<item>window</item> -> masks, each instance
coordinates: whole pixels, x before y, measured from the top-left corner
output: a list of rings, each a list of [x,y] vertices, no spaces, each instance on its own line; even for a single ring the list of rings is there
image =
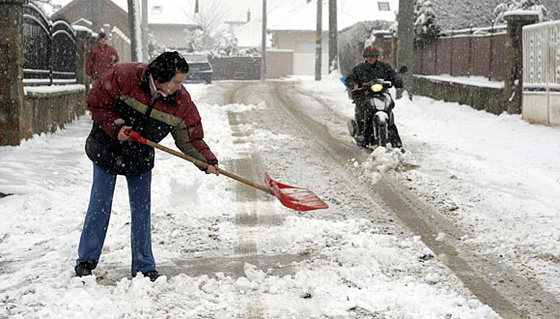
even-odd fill
[[[380,2],[382,1],[378,2],[378,7],[379,11],[390,11],[390,6],[389,2]]]
[[[163,10],[163,7],[161,6],[153,6],[151,12],[154,15],[161,15]]]

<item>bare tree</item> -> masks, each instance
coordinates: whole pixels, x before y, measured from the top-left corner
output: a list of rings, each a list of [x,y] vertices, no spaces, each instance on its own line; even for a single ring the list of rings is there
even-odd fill
[[[201,1],[199,7],[199,11],[195,16],[195,20],[204,31],[211,36],[219,35],[223,28],[224,23],[227,18],[227,12],[231,9],[227,7],[227,5],[232,5],[228,2],[225,6],[220,2],[216,0],[207,0],[205,1]]]
[[[496,19],[495,8],[501,4],[509,3],[509,0],[493,0],[475,1],[453,0],[431,0],[436,16],[438,25],[444,30],[468,28],[471,24],[476,27],[491,26]],[[553,20],[560,18],[560,1],[556,0],[540,0],[541,4],[545,6],[548,10],[549,18]],[[516,0],[520,3],[524,1]]]
[[[199,28],[198,30],[187,32],[186,43],[190,50],[195,51],[208,51],[214,48],[221,38],[228,37],[230,33],[225,23],[227,18],[227,12],[230,10],[217,0],[207,0],[205,1],[199,1],[198,11],[194,17],[195,22],[198,24]]]
[[[461,0],[434,0],[432,3],[438,23],[442,30],[457,29],[468,28],[471,24],[476,27],[479,26],[487,26],[492,25],[494,18],[494,8],[500,3],[504,2],[504,0],[467,1]]]

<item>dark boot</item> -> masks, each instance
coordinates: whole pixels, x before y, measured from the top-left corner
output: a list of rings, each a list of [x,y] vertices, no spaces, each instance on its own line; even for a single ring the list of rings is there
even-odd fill
[[[145,277],[149,277],[150,281],[153,282],[157,280],[157,277],[158,279],[160,275],[159,275],[158,271],[154,270],[149,271],[143,272],[142,271],[142,275]],[[136,274],[133,274],[133,277],[136,277]]]
[[[151,282],[152,282],[156,281],[159,276],[160,276],[158,272],[154,270],[152,271],[148,271],[144,273],[143,272],[144,277],[149,277]]]
[[[368,140],[367,142],[363,135],[358,135],[354,137],[356,141],[358,146],[363,147],[367,147],[368,145]]]
[[[393,147],[394,148],[402,148],[402,142],[399,135],[397,128],[395,124],[393,124],[389,126],[388,131],[388,135],[389,141]]]
[[[354,136],[359,136],[363,137],[364,135],[364,131],[365,111],[366,109],[365,100],[356,100],[355,103],[355,112],[354,117],[356,125]]]
[[[80,262],[76,267],[75,265],[75,270],[76,276],[80,277],[93,275],[92,274],[92,270],[96,268],[96,262],[92,260],[90,261]]]

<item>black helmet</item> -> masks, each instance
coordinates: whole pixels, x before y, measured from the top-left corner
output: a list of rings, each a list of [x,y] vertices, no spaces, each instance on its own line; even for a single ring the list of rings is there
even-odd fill
[[[379,56],[379,50],[377,47],[373,46],[369,46],[365,48],[363,53],[363,57],[366,58],[369,56],[375,56],[377,59]]]

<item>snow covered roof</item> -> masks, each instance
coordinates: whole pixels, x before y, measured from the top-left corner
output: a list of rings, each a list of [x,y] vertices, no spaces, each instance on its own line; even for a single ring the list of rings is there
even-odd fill
[[[51,14],[58,9],[66,6],[74,0],[51,0],[52,12],[48,12],[46,13]],[[128,10],[128,4],[127,0],[110,0],[113,2],[121,8],[126,11]]]
[[[337,23],[338,29],[342,30],[351,26],[361,21],[372,21],[376,20],[395,21],[398,8],[398,0],[361,0],[343,1],[339,0],[337,4],[337,12],[338,10]],[[270,13],[269,18],[268,29],[272,31],[312,31],[316,30],[317,0],[306,3],[299,1],[284,5]],[[328,31],[329,25],[328,1],[323,0],[322,21],[322,27],[324,31]]]
[[[337,25],[339,32],[362,21],[372,21],[377,20],[392,21],[396,21],[396,14],[398,11],[399,0],[338,0],[337,5],[338,16],[337,17]],[[281,6],[272,7],[268,10],[267,21],[267,30],[272,31],[316,31],[316,26],[317,4],[316,0],[307,3],[302,0],[285,0]],[[238,43],[241,47],[260,46],[261,40],[262,16],[258,16],[236,32]],[[323,16],[322,27],[324,31],[328,31],[329,26],[328,9],[328,1],[323,0]],[[388,9],[388,12],[380,9]]]
[[[192,25],[196,24],[194,21],[194,16],[195,0],[148,0],[148,5],[149,9],[148,14],[148,24],[171,24]],[[110,0],[114,3],[128,13],[128,0]],[[64,7],[74,0],[52,0],[52,6]],[[140,6],[142,1],[139,1]]]
[[[149,24],[183,24],[193,25],[197,24],[194,20],[195,0],[149,0],[148,5],[149,9],[148,14],[148,18]]]

